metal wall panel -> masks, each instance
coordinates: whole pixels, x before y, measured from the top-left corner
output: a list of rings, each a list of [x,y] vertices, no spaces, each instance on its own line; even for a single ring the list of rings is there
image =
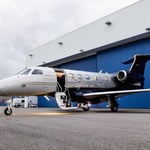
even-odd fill
[[[74,61],[64,64],[61,65],[61,68],[70,69],[81,70],[84,71],[82,70],[87,71],[91,71],[95,72],[97,69],[97,59],[96,61],[97,57],[95,56],[90,56],[90,57]]]
[[[150,23],[149,15],[150,13],[150,1],[148,0],[142,0],[137,3],[114,13],[105,17],[99,19],[91,23],[76,30],[56,39],[51,41],[32,50],[28,52],[27,51],[26,60],[26,66],[34,66],[41,65],[45,63],[53,62],[76,54],[80,54],[82,50],[83,51],[85,52],[98,47],[102,47],[110,44],[113,43],[133,37],[142,34],[147,33]],[[107,25],[108,20],[110,23],[111,21],[111,25]]]
[[[43,96],[39,96],[38,99],[38,107],[52,107],[50,108],[54,107],[58,107],[55,99],[51,97],[49,97],[50,100],[49,101],[45,98]]]

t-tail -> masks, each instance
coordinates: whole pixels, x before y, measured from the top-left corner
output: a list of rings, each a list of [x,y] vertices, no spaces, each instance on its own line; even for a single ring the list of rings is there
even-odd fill
[[[130,71],[125,71],[123,70],[119,71],[118,76],[117,74],[117,79],[122,82],[127,83],[128,83],[128,86],[132,86],[129,88],[143,88],[144,86],[144,76],[145,66],[147,61],[150,60],[150,55],[146,55],[138,54],[136,55],[132,58],[122,63],[125,64],[131,64],[131,66],[129,70]]]
[[[148,60],[150,60],[150,55],[142,55],[138,54],[140,55],[135,55],[134,58],[128,60],[122,63],[127,64],[128,64],[132,63],[131,68],[130,66],[129,72],[136,74],[142,75],[143,77],[145,69],[145,65]]]

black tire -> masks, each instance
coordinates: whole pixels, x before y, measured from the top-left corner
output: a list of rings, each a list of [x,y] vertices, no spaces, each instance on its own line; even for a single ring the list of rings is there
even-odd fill
[[[90,108],[88,107],[83,107],[83,111],[89,111]]]
[[[7,115],[7,116],[12,114],[12,109],[7,107],[7,108],[4,109],[4,114]]]
[[[114,112],[118,112],[118,106],[111,106],[111,111]]]

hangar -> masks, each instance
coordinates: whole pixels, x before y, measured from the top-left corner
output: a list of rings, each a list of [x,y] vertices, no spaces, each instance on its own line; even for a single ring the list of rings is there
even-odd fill
[[[117,72],[122,69],[129,70],[129,65],[123,65],[122,62],[132,57],[136,54],[150,54],[150,21],[149,17],[150,11],[150,0],[140,0],[134,4],[129,6],[114,13],[108,16],[102,18],[93,22],[74,31],[56,39],[55,39],[28,52],[26,58],[26,67],[35,66],[45,66],[79,70],[94,71],[98,72],[101,70],[104,72],[110,72],[108,73]],[[122,97],[118,100],[120,108],[150,108],[150,93],[144,93],[140,94],[136,94],[128,96]],[[56,107],[57,105],[54,99],[50,101],[45,100],[43,97],[39,97],[38,104],[41,107]],[[150,62],[146,63],[145,76],[145,88],[150,88]],[[101,104],[94,107],[106,106],[105,104]]]

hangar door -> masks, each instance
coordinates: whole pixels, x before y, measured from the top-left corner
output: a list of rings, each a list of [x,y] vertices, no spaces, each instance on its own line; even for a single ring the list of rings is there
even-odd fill
[[[60,66],[61,68],[70,69],[79,70],[90,71],[95,72],[97,69],[97,60],[95,55],[93,56],[92,56],[85,58],[77,60],[63,64]]]
[[[134,42],[130,43],[110,49],[106,50],[108,51],[99,52],[97,56],[97,64],[98,70],[103,70],[103,72],[108,72],[110,73],[117,72],[120,70],[127,70],[129,69],[131,64],[127,65],[121,63],[131,58],[136,54],[145,54],[150,55],[150,38],[146,38],[148,39],[144,39]],[[118,101],[119,103],[119,107],[122,108],[150,108],[150,93],[136,93],[138,94],[127,95],[129,96],[120,97]],[[150,88],[150,62],[149,60],[146,64],[145,69],[145,84],[144,88]]]

